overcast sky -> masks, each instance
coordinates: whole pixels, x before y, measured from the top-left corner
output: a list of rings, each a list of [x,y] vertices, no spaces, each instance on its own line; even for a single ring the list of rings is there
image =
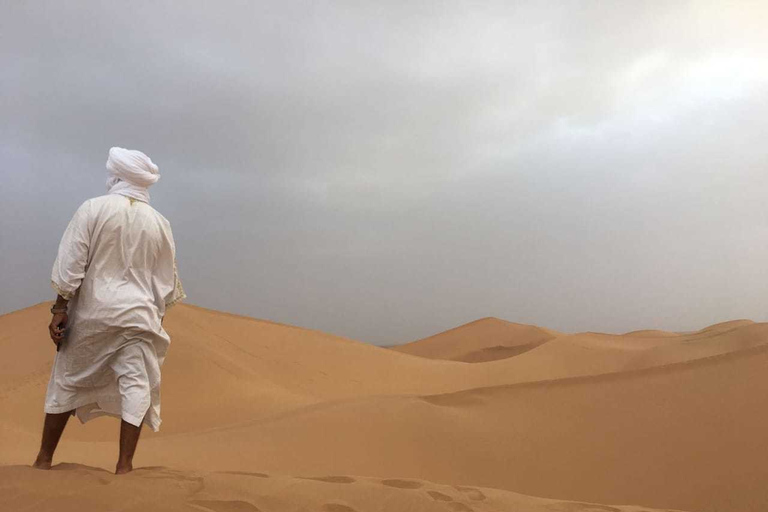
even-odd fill
[[[647,1],[420,2],[416,1],[24,2],[0,1],[0,314],[55,298],[48,281],[61,234],[76,208],[87,198],[105,194],[105,162],[111,145],[142,150],[160,167],[161,179],[151,190],[152,205],[172,222],[182,282],[192,304],[315,329],[378,344],[408,342],[487,315],[568,331],[624,332],[642,328],[690,330],[737,317],[768,321],[768,66],[768,6],[765,2]]]

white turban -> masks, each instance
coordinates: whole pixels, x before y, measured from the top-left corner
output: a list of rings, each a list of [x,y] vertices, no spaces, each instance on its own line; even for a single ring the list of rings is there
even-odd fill
[[[106,165],[109,176],[106,183],[109,193],[115,193],[141,200],[148,203],[149,199],[148,188],[160,179],[159,169],[149,157],[140,151],[126,149],[118,147],[112,147],[109,151],[109,155]]]

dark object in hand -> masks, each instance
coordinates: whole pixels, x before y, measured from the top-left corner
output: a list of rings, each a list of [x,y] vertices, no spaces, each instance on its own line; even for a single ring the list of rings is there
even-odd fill
[[[68,320],[67,312],[55,313],[52,318],[51,322],[49,325],[49,333],[52,340],[57,346],[57,351],[58,351],[64,338]]]

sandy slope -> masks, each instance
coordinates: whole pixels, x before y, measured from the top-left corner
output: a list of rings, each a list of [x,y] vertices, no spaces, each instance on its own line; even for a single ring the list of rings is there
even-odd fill
[[[654,512],[646,507],[626,506],[619,507],[536,498],[496,489],[471,486],[454,486],[416,479],[393,479],[344,475],[317,475],[295,476],[257,472],[186,472],[163,467],[140,469],[129,475],[117,477],[102,469],[75,464],[60,464],[48,473],[21,466],[0,466],[0,497],[11,510],[20,510],[33,504],[36,512],[119,510],[126,512],[178,511],[227,512],[292,511],[351,512],[417,511],[434,512]]]
[[[489,487],[564,500],[609,503],[641,503],[659,508],[722,511],[768,510],[768,468],[764,447],[768,437],[768,376],[768,325],[736,320],[691,333],[634,332],[623,335],[584,333],[572,335],[487,318],[476,322],[437,336],[419,356],[312,331],[184,305],[172,309],[165,324],[174,339],[163,372],[163,426],[157,435],[145,428],[136,459],[137,465],[161,465],[173,474],[219,483],[216,489],[241,489],[241,477],[222,472],[200,477],[200,472],[241,471],[284,475],[283,485],[295,490],[298,502],[282,501],[276,487],[261,485],[240,501],[263,510],[289,510],[288,506],[322,510],[378,510],[376,503],[403,499],[403,509],[424,510],[429,489],[451,496],[453,501],[437,499],[437,510],[462,510],[459,494],[450,494],[437,484]],[[0,351],[14,357],[0,359],[0,464],[26,464],[35,456],[42,417],[42,402],[53,356],[52,344],[46,340],[47,303],[0,317]],[[56,460],[109,468],[114,464],[118,421],[104,417],[84,426],[73,420],[65,434]],[[476,510],[613,510],[549,503],[496,491],[501,502],[463,503]],[[352,475],[368,487],[340,486],[338,496],[351,499],[359,491],[361,501],[330,503],[296,475]],[[496,346],[532,346],[516,355],[473,364],[452,360]],[[23,468],[2,468],[20,489],[34,489],[38,477]],[[415,479],[424,483],[415,493],[371,483],[384,479]],[[98,469],[76,468],[77,479],[77,486],[99,480]],[[256,510],[241,504],[218,505],[210,510]],[[506,499],[530,500],[516,509]],[[178,494],[179,508],[191,494]],[[272,505],[257,500],[258,496],[272,497]],[[150,485],[137,477],[135,485]],[[227,498],[223,490],[215,500]]]

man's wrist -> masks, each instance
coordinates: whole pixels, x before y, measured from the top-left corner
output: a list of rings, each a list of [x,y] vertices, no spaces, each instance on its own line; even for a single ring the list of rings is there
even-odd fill
[[[52,306],[51,311],[52,314],[62,313],[66,313],[67,311],[68,300],[63,298],[61,295],[58,295],[55,304]]]

